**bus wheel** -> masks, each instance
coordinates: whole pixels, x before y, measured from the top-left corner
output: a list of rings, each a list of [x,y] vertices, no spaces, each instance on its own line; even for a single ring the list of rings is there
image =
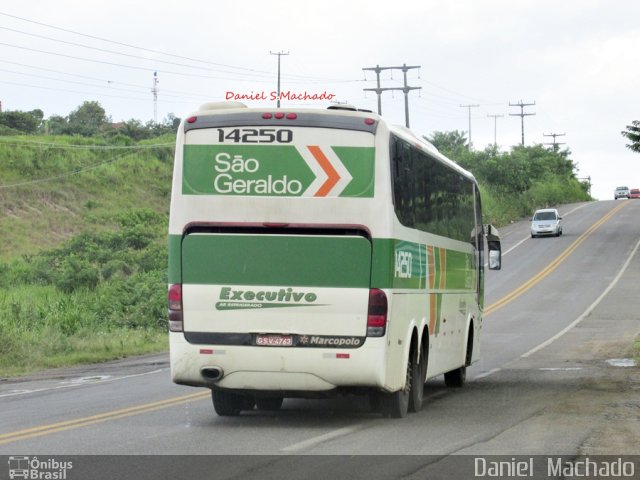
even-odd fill
[[[242,395],[216,388],[212,388],[212,399],[215,412],[220,416],[237,416],[243,408],[246,408],[247,404],[245,397]]]
[[[256,403],[258,410],[265,411],[276,411],[280,409],[282,405],[283,401],[283,397],[266,397],[262,398],[258,397],[256,399]]]
[[[383,415],[388,418],[401,418],[405,417],[408,411],[413,383],[414,384],[416,381],[416,368],[414,368],[413,353],[410,354],[407,366],[405,385],[404,389],[390,393],[381,393],[381,410]]]
[[[444,374],[445,383],[447,387],[460,388],[465,384],[466,378],[466,366],[463,366],[451,371]]]
[[[419,361],[419,362],[413,361],[415,372],[412,373],[413,379],[409,404],[408,408],[409,412],[418,412],[422,408],[424,393],[424,382],[427,366],[427,358],[423,348],[423,351]]]

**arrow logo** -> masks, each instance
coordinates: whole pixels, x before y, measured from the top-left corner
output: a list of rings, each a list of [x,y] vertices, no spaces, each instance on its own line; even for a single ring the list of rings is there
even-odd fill
[[[330,147],[323,150],[318,146],[310,145],[306,147],[311,155],[311,157],[304,151],[303,157],[308,165],[316,176],[316,178],[307,189],[304,193],[304,196],[326,197],[327,196],[339,196],[353,178],[340,160]]]

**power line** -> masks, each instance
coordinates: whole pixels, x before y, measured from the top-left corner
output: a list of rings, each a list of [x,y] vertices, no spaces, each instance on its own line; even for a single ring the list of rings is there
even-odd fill
[[[78,56],[71,55],[55,52],[16,45],[3,42],[0,42],[0,45],[8,46],[14,48],[41,53],[89,62],[138,70],[155,72],[157,69],[150,67],[123,64],[104,60],[100,60]],[[193,73],[171,71],[167,70],[163,70],[163,73],[177,75],[194,77],[212,79],[232,79],[228,77],[218,77]],[[255,81],[255,76],[249,79],[241,78],[237,78],[232,80],[239,81]],[[244,73],[222,72],[220,73],[229,73],[233,75],[250,75]],[[194,69],[199,67],[190,67]]]
[[[248,71],[256,73],[269,73],[271,72],[257,70],[245,67],[236,66],[208,61],[169,53],[158,50],[143,47],[116,41],[72,30],[59,27],[49,24],[32,20],[2,12],[0,12],[0,15],[6,16],[26,22],[69,33],[109,43],[145,51],[196,62]]]
[[[519,106],[522,112],[515,114],[509,114],[509,116],[521,116],[521,143],[523,147],[525,143],[524,136],[524,116],[536,115],[536,113],[524,113],[524,106],[531,106],[536,105],[535,101],[532,103],[524,103],[521,99],[519,103],[513,103],[509,102],[509,106]]]
[[[133,87],[146,91],[148,87],[146,86],[111,80],[107,80],[100,78],[66,72],[15,62],[0,59],[0,62],[7,63],[24,67],[68,76],[92,80],[107,84],[109,89],[138,93],[142,93],[135,90],[125,89],[110,86],[113,84]],[[18,72],[4,69],[0,69],[5,72],[45,79],[101,88],[105,88],[105,85],[99,84],[99,85],[87,83],[71,81],[70,80],[44,76],[31,73]],[[207,98],[207,94],[196,94],[174,90],[163,89],[164,95],[185,98],[189,97],[198,99]],[[169,93],[176,93],[181,95],[169,95]]]
[[[207,71],[236,74],[239,75],[255,75],[255,73],[241,73],[231,72],[223,70],[213,69],[176,62],[158,59],[154,59],[138,55],[130,54],[116,51],[82,44],[75,42],[66,41],[42,35],[40,35],[0,26],[0,29],[8,30],[14,32],[30,36],[64,44],[83,48],[111,54],[149,61],[156,63],[161,63]]]
[[[7,146],[31,146],[46,147],[58,149],[83,150],[132,150],[149,149],[169,147],[175,147],[175,143],[147,144],[130,146],[116,145],[91,145],[69,144],[64,144],[49,142],[43,142],[11,139],[11,141],[0,139],[0,144]]]
[[[262,76],[270,76],[272,72],[245,67],[226,64],[174,54],[148,48],[125,43],[71,30],[9,14],[0,11],[1,15],[30,23],[96,40],[161,55],[216,66],[239,70],[243,70],[250,73],[219,71],[223,73],[229,73],[233,75],[250,75],[255,76],[256,73]],[[51,40],[97,50],[105,51],[121,55],[132,56],[132,55],[98,48],[70,42],[64,41],[5,27],[0,27],[5,29],[24,34],[44,38]],[[344,79],[324,78],[300,75],[289,75],[292,77],[297,77],[301,79],[324,80],[339,82],[355,82],[360,80]],[[147,60],[166,63],[174,63],[157,59],[147,59]],[[200,68],[200,67],[184,65],[190,68]],[[177,63],[174,65],[182,65]]]
[[[114,95],[103,93],[89,92],[76,90],[72,90],[59,88],[25,84],[23,83],[13,82],[2,80],[0,80],[0,83],[5,84],[23,87],[66,92],[75,94],[90,95],[100,96],[104,97],[117,98],[141,101],[148,101],[148,98],[126,96],[118,95]],[[173,101],[169,100],[165,100],[165,102],[172,103],[185,103],[183,102]]]
[[[124,153],[109,160],[91,165],[58,175],[20,182],[12,184],[8,184],[0,185],[0,189],[5,189],[48,182],[65,178],[80,174],[92,170],[96,169],[104,165],[111,164],[128,156],[132,153]]]
[[[257,79],[252,75],[251,78],[236,78],[220,76],[215,76],[186,72],[182,72],[170,70],[160,70],[156,68],[124,64],[71,55],[61,53],[38,49],[0,42],[0,45],[8,46],[14,48],[57,56],[77,60],[113,66],[150,72],[157,71],[170,75],[219,80],[231,80],[245,82],[253,82]],[[223,72],[221,73],[228,73],[232,75],[250,75],[245,73]],[[301,80],[300,83],[306,83]],[[346,79],[341,81],[347,82]],[[347,80],[350,81],[357,81],[355,80]]]

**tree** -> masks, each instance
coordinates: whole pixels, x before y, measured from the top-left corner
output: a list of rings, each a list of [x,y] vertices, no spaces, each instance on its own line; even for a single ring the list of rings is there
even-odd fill
[[[429,137],[423,137],[435,146],[440,151],[449,156],[454,156],[462,150],[467,148],[467,140],[464,133],[456,130],[455,131],[445,132],[436,131]]]
[[[42,122],[44,115],[43,110],[38,109],[27,112],[21,111],[12,111],[0,112],[0,125],[4,125],[10,128],[26,133],[35,133],[38,129]]]
[[[67,134],[69,130],[68,122],[67,118],[59,115],[52,115],[46,120],[45,125],[45,133],[53,135],[60,135]]]
[[[622,131],[621,134],[629,139],[631,143],[625,146],[635,152],[640,153],[640,121],[636,120],[637,121],[632,121],[632,124],[626,126],[627,131]]]
[[[69,114],[68,121],[69,133],[74,134],[79,134],[85,136],[91,136],[99,133],[101,128],[105,126],[110,120],[102,106],[97,101],[85,101],[83,104]]]

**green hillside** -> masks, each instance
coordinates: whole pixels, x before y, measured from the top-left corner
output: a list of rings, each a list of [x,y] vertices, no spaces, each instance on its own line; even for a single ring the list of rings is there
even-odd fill
[[[173,154],[174,137],[168,135],[134,144],[130,141],[109,144],[101,138],[28,136],[0,137],[0,226],[3,240],[0,244],[0,336],[0,377],[40,368],[113,358],[165,348],[166,237]]]
[[[23,254],[31,254],[60,244],[85,228],[101,230],[114,227],[112,219],[114,214],[139,209],[148,209],[167,215],[170,189],[174,136],[167,136],[141,142],[135,145],[109,145],[98,138],[22,136],[18,137],[0,137],[0,227],[3,233],[0,245],[0,260],[9,260]]]

